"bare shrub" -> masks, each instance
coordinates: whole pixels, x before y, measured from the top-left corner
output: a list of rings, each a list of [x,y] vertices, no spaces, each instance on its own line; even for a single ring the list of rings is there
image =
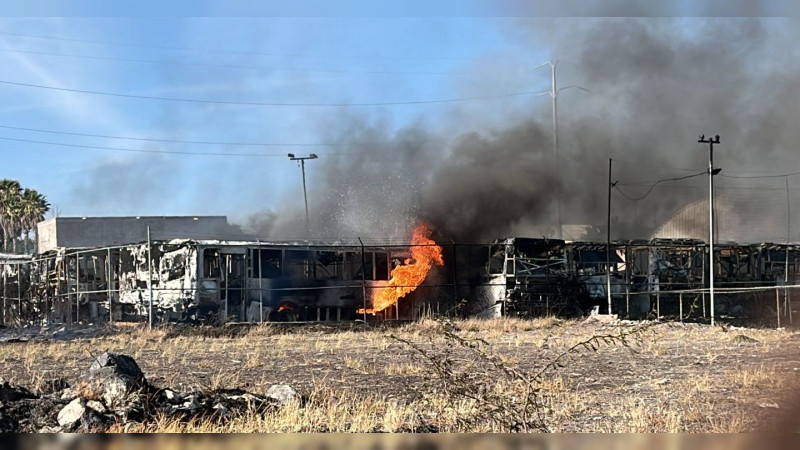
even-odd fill
[[[460,410],[455,419],[460,429],[471,430],[489,424],[493,431],[512,432],[549,432],[548,417],[551,410],[550,400],[543,389],[553,371],[565,367],[570,358],[598,351],[602,345],[619,345],[634,351],[633,346],[639,345],[639,337],[654,324],[616,328],[617,332],[596,335],[576,343],[542,366],[532,371],[523,370],[506,362],[497,354],[493,352],[489,343],[481,338],[464,337],[459,334],[461,330],[448,319],[437,320],[438,327],[425,326],[434,333],[427,333],[427,342],[422,343],[392,334],[391,338],[406,345],[431,370],[421,373],[425,382],[416,388],[421,396],[430,397],[432,393],[443,395],[445,408],[460,405]]]

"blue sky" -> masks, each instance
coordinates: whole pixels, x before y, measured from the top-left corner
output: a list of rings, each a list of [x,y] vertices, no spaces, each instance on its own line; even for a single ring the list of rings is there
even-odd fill
[[[776,174],[797,169],[795,147],[798,137],[797,28],[796,19],[702,19],[422,17],[235,18],[229,17],[85,17],[13,18],[0,18],[0,91],[5,101],[0,108],[0,177],[13,178],[46,194],[59,213],[64,216],[221,214],[241,223],[254,213],[275,210],[292,217],[282,229],[296,228],[303,207],[300,170],[285,155],[317,153],[320,158],[307,164],[310,207],[321,222],[331,216],[353,224],[349,232],[379,228],[375,217],[385,215],[382,230],[417,210],[422,216],[461,211],[460,224],[478,220],[483,206],[472,203],[475,197],[492,204],[513,197],[522,205],[496,221],[501,227],[485,231],[491,235],[513,232],[536,236],[548,232],[535,222],[549,222],[553,184],[563,184],[566,223],[597,224],[605,222],[606,163],[612,156],[632,198],[645,193],[649,181],[705,170],[705,154],[694,137],[701,133],[723,135],[718,162],[732,175]],[[616,212],[635,214],[631,224],[650,219],[653,227],[677,209],[703,195],[704,183],[692,178],[693,186],[658,185],[646,206],[615,195]],[[580,85],[592,92],[566,91],[559,96],[560,141],[562,158],[555,181],[546,155],[551,155],[551,98],[532,95],[550,88],[549,69],[535,66],[559,57],[559,86]],[[720,179],[720,189],[762,184],[776,192],[784,188],[762,180]],[[767,190],[762,199],[748,204],[784,211],[785,198]],[[382,211],[384,200],[401,188],[410,190],[391,215]],[[474,183],[461,184],[470,164],[486,164],[473,171]],[[336,213],[336,201],[350,209],[351,215]],[[425,142],[406,145],[404,139],[417,137]],[[151,97],[198,100],[194,102],[162,100]],[[436,100],[479,98],[440,104]],[[519,169],[512,181],[506,168]],[[493,154],[506,158],[494,166]],[[78,91],[92,91],[119,95],[96,95]],[[90,134],[134,139],[80,136]]]
[[[3,18],[0,27],[0,81],[73,89],[148,96],[241,102],[334,103],[396,102],[482,96],[548,88],[548,71],[530,68],[546,57],[545,49],[519,47],[493,20],[484,18],[376,19],[340,18],[316,19],[238,18]],[[300,190],[300,170],[282,154],[316,152],[321,158],[341,150],[334,147],[283,147],[183,144],[87,137],[0,128],[0,138],[18,139],[137,150],[275,154],[279,157],[205,156],[139,153],[0,140],[4,162],[2,175],[44,192],[63,215],[225,214],[239,217],[258,209],[253,206],[274,207],[279,199]],[[60,132],[172,140],[282,144],[320,144],[343,115],[379,116],[393,130],[419,120],[435,124],[449,104],[329,107],[212,105],[181,102],[111,97],[12,85],[0,85],[6,107],[0,108],[0,126],[41,129]],[[459,104],[467,121],[472,112],[484,118],[489,107],[500,115],[531,98],[512,98],[501,101],[472,101]],[[308,164],[309,184],[313,186],[316,161]],[[496,60],[491,72],[484,64]]]

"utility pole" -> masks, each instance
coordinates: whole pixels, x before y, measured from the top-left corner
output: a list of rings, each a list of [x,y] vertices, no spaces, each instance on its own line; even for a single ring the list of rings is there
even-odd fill
[[[558,60],[554,64],[550,64],[551,70],[551,88],[552,110],[553,132],[553,141],[556,169],[560,175],[560,165],[558,147],[557,97],[558,95],[556,71]],[[561,210],[561,193],[560,180],[556,185],[556,238],[561,239],[563,238]]]
[[[553,141],[553,147],[556,169],[560,176],[560,166],[558,144],[557,99],[559,92],[570,88],[576,88],[586,92],[590,92],[586,88],[572,85],[560,88],[557,88],[556,69],[559,61],[557,59],[554,63],[546,62],[533,68],[537,69],[545,66],[549,66],[551,70],[551,89],[536,95],[550,95],[552,100]],[[555,239],[563,239],[562,229],[561,206],[561,192],[560,183],[556,184],[556,222]]]
[[[714,203],[713,176],[719,173],[722,170],[713,168],[713,150],[714,144],[720,144],[720,136],[717,135],[713,138],[706,139],[704,135],[700,135],[698,143],[709,143],[709,162],[708,166],[709,182],[709,283],[710,309],[711,325],[715,326],[715,308],[714,285],[714,274],[715,270],[714,257],[714,225],[713,221],[714,215]]]
[[[612,159],[609,157],[608,188],[608,198],[607,221],[606,261],[607,263],[607,284],[606,284],[608,308],[608,314],[612,315],[611,275],[611,252],[610,248],[611,244],[611,197],[612,189],[617,183],[611,181],[612,173]]]
[[[300,161],[299,162],[301,168],[303,185],[304,200],[305,206],[306,227],[307,235],[311,236],[310,235],[310,226],[307,193],[306,186],[305,167],[304,169],[305,160],[312,159],[316,159],[319,157],[314,153],[312,153],[307,156],[296,156],[292,153],[288,153],[288,157],[292,160]]]

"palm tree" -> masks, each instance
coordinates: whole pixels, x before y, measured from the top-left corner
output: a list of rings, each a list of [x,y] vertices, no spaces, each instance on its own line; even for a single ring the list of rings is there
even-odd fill
[[[33,189],[25,188],[21,197],[21,221],[23,236],[24,237],[23,244],[24,253],[28,254],[28,242],[31,230],[35,231],[35,240],[38,245],[38,231],[37,224],[44,219],[45,213],[49,210],[50,206],[44,195]]]
[[[15,227],[19,213],[19,206],[21,194],[21,187],[19,181],[8,179],[0,180],[0,228],[2,231],[2,250],[6,252],[8,248],[7,244],[10,237],[13,243],[13,247],[16,248],[16,236],[19,234],[14,232],[19,229]]]

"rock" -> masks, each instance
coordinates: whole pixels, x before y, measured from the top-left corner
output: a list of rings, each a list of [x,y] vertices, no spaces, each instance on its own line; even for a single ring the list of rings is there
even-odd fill
[[[759,343],[760,341],[742,334],[738,334],[732,338],[732,342],[741,344],[742,343]]]
[[[104,352],[95,359],[89,369],[90,372],[95,372],[100,371],[104,368],[109,367],[116,367],[119,373],[138,379],[144,380],[144,375],[135,360],[131,357],[126,355]]]
[[[268,398],[273,400],[280,405],[285,405],[290,403],[299,401],[300,397],[296,391],[291,386],[284,384],[278,384],[270,386],[265,395]]]
[[[86,404],[82,398],[76,398],[64,407],[58,414],[57,421],[60,426],[66,430],[68,430],[76,428],[86,410]]]
[[[0,384],[0,402],[5,403],[14,402],[23,399],[34,399],[39,397],[25,388],[12,386],[6,381],[2,381]]]
[[[772,402],[763,402],[758,405],[758,406],[762,408],[773,408],[778,409],[779,407],[780,406],[776,403]]]
[[[213,409],[218,416],[226,417],[230,415],[230,410],[225,406],[220,403],[216,403],[213,407]]]
[[[88,373],[84,374],[81,378],[84,384],[85,391],[93,398],[102,398],[106,406],[112,407],[123,404],[131,400],[132,394],[147,386],[146,380],[140,368],[132,357],[105,352],[96,358],[89,369]]]
[[[90,408],[86,408],[81,416],[80,425],[77,431],[80,432],[91,432],[105,429],[106,421],[103,416],[102,416],[92,409]]]
[[[67,388],[61,391],[61,395],[58,397],[62,400],[72,400],[79,396],[78,395],[75,391],[70,388]]]
[[[91,409],[100,414],[106,414],[108,411],[102,403],[98,401],[94,400],[90,400],[86,402],[86,406]]]
[[[171,404],[179,404],[183,402],[183,396],[170,389],[164,389],[163,392],[164,398]]]
[[[180,407],[180,408],[188,411],[194,413],[203,409],[203,405],[198,399],[198,395],[189,395],[184,403]]]

